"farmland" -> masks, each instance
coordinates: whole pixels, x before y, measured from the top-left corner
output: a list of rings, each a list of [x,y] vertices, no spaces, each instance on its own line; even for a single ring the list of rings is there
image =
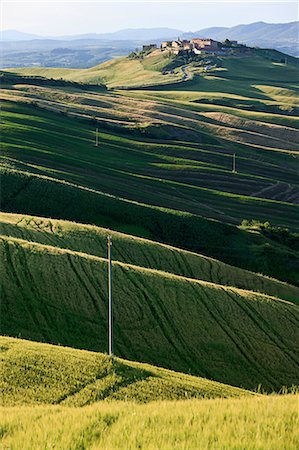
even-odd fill
[[[204,379],[183,374],[144,364],[109,357],[103,354],[33,342],[5,337],[1,337],[2,367],[2,377],[1,384],[3,391],[2,403],[6,406],[12,406],[40,404],[53,404],[65,406],[85,406],[101,400],[118,400],[135,401],[141,403],[160,400],[172,400],[196,398],[237,397],[255,395],[248,391]]]
[[[4,365],[2,385],[9,385],[4,398],[7,406],[1,408],[1,445],[5,448],[31,450],[48,448],[52,446],[65,450],[72,448],[127,448],[168,449],[186,446],[193,449],[210,449],[243,447],[247,449],[296,449],[298,444],[297,414],[298,398],[296,394],[266,396],[247,392],[232,387],[142,364],[118,359],[112,360],[105,355],[15,339],[1,338],[1,354]]]
[[[159,51],[117,59],[88,69],[29,68],[2,72],[0,96],[2,102],[0,247],[1,255],[1,399],[1,447],[15,449],[141,449],[294,449],[298,448],[299,322],[299,230],[298,61],[275,51],[252,49],[247,56],[175,57]],[[107,356],[107,268],[107,235],[112,237],[114,356]]]
[[[112,236],[114,244],[113,257],[116,261],[146,268],[159,270],[188,278],[197,279],[226,286],[231,286],[266,294],[295,303],[299,300],[299,288],[262,275],[237,268],[197,253],[182,250],[168,245],[122,233],[94,226],[79,224],[73,222],[16,214],[0,213],[1,234],[4,241],[10,238],[16,242],[33,242],[100,257],[106,259],[106,241],[108,233]]]
[[[3,91],[3,96],[10,101],[3,103],[2,148],[2,168],[3,176],[2,207],[4,211],[32,214],[68,219],[108,227],[202,253],[235,265],[293,283],[298,284],[298,247],[261,235],[260,230],[248,231],[238,229],[243,219],[269,221],[274,225],[288,228],[296,233],[298,229],[298,182],[295,146],[296,130],[291,127],[238,119],[240,127],[263,126],[263,134],[245,131],[251,137],[255,134],[267,142],[276,133],[275,144],[289,149],[270,149],[236,142],[232,135],[224,139],[214,133],[238,133],[226,121],[234,116],[220,115],[224,125],[211,125],[206,116],[167,105],[161,106],[161,102],[136,99],[117,94],[76,92],[66,93],[58,89],[27,86]],[[236,154],[237,173],[232,172],[232,149]],[[95,126],[99,126],[99,147],[95,147]],[[163,121],[167,115],[181,123],[177,125]],[[163,119],[159,122],[157,109],[163,109]],[[280,139],[284,132],[292,140]],[[200,228],[204,237],[197,236]],[[37,191],[41,201],[36,202]],[[284,116],[286,121],[294,116]],[[86,108],[85,102],[92,102]]]
[[[113,266],[114,280],[115,353],[124,358],[148,363],[253,390],[260,384],[265,389],[270,390],[298,383],[299,347],[297,340],[298,310],[298,288],[223,264],[218,261],[149,241],[113,233],[115,253]],[[2,329],[4,334],[103,352],[107,351],[107,261],[105,257],[105,241],[109,230],[34,217],[2,215],[2,258],[5,263],[2,272]],[[279,295],[289,301],[280,300]],[[193,278],[185,276],[193,273]]]
[[[2,368],[2,386],[6,408],[1,406],[1,413],[5,413],[1,421],[1,446],[13,448],[36,449],[46,448],[50,445],[63,449],[108,447],[113,448],[170,448],[188,443],[189,448],[216,448],[220,445],[232,446],[241,444],[249,448],[282,448],[286,445],[291,449],[296,448],[298,437],[296,433],[296,407],[298,399],[296,395],[268,396],[254,394],[232,387],[155,367],[116,358],[112,360],[105,355],[15,339],[1,337]],[[256,418],[258,414],[261,433],[256,433]]]
[[[180,82],[185,79],[183,67],[187,66],[191,78],[203,72],[204,66],[212,63],[221,73],[225,78],[258,79],[269,81],[282,81],[286,73],[286,69],[281,61],[285,59],[285,54],[275,51],[252,50],[249,58],[232,56],[228,57],[212,57],[208,55],[193,61],[186,57],[176,57],[166,52],[162,53],[158,50],[136,57],[123,57],[114,59],[88,69],[46,68],[35,67],[5,69],[17,74],[29,76],[40,76],[57,79],[62,78],[66,80],[93,84],[98,82],[106,84],[110,89],[125,88],[141,88],[147,86],[164,86],[168,84]],[[298,63],[296,58],[288,57],[290,65],[287,69],[289,78],[284,81],[296,83],[298,78]],[[181,84],[182,90],[188,89],[192,83]]]
[[[259,384],[269,392],[299,383],[298,376],[299,229],[298,134],[297,83],[299,66],[291,58],[286,66],[274,54],[257,51],[249,57],[218,57],[204,70],[207,61],[180,62],[155,52],[142,58],[121,58],[90,69],[15,69],[11,83],[6,72],[0,93],[2,102],[1,176],[2,180],[1,249],[5,263],[2,269],[2,334],[48,343],[104,353],[107,349],[107,276],[106,237],[112,234],[115,312],[115,351],[117,356],[253,391]],[[56,80],[31,78],[27,76],[52,78]]]
[[[68,88],[43,87],[18,84],[12,89],[2,89],[2,96],[5,101],[3,114],[4,130],[3,146],[6,165],[70,182],[132,201],[187,212],[238,226],[243,219],[271,220],[274,224],[298,230],[298,210],[294,205],[298,200],[298,142],[295,79],[298,70],[296,66],[283,67],[278,64],[256,62],[257,74],[263,74],[267,67],[271,75],[268,86],[263,78],[253,80],[248,78],[248,62],[225,60],[226,66],[204,76],[197,75],[192,81],[147,89],[100,92],[85,92]],[[96,126],[99,128],[99,148],[94,147]],[[236,154],[236,173],[232,172],[232,154]],[[108,64],[123,64],[123,60]],[[101,73],[101,68],[93,68]]]
[[[286,448],[293,450],[298,449],[298,397],[288,395],[235,399],[214,399],[154,402],[144,405],[128,402],[100,403],[81,408],[54,406],[38,406],[6,407],[3,422],[2,441],[3,445],[12,449],[36,450],[45,449],[52,445],[64,450],[71,448],[86,448],[90,449],[105,448],[155,449],[169,450],[177,447],[203,450],[225,448],[245,448],[249,450],[282,450]]]

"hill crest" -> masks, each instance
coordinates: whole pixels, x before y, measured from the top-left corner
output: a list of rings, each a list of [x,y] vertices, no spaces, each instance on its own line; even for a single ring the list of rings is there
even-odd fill
[[[173,400],[197,398],[239,397],[254,394],[248,391],[227,385],[149,365],[108,356],[100,353],[89,352],[84,350],[76,350],[71,348],[0,336],[2,406],[45,404],[51,404],[69,406],[85,406],[101,400],[123,400],[143,403],[160,400]]]

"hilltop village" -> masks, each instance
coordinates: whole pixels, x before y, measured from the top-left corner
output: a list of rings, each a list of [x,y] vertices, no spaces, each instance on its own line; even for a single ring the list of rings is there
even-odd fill
[[[227,39],[223,42],[219,42],[214,40],[210,38],[205,39],[199,38],[195,38],[188,40],[184,39],[182,40],[178,38],[178,40],[168,41],[163,41],[161,44],[160,49],[162,52],[166,51],[176,55],[185,51],[194,53],[195,54],[201,54],[204,52],[211,52],[215,54],[220,54],[228,51],[233,49],[245,52],[247,48],[244,44],[240,44],[236,41],[231,41]],[[147,52],[152,51],[158,49],[158,46],[155,44],[148,44],[143,46],[142,51]]]

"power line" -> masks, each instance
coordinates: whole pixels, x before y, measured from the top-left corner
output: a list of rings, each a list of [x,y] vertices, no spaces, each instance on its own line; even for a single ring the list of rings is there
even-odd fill
[[[108,261],[108,352],[109,356],[113,356],[113,312],[112,305],[113,307],[112,300],[112,248],[111,250],[112,244],[112,236],[108,234],[107,239]]]

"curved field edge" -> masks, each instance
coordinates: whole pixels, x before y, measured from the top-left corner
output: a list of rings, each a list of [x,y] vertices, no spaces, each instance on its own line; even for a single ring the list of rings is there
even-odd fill
[[[134,59],[126,57],[120,57],[87,69],[45,68],[9,68],[4,71],[24,76],[40,76],[57,79],[62,79],[84,83],[103,83],[111,89],[120,88],[165,87],[167,89],[169,85],[175,86],[194,89],[199,75],[219,77],[228,82],[232,80],[236,83],[244,81],[249,81],[253,83],[257,79],[268,83],[283,82],[295,83],[298,75],[297,62],[294,58],[287,66],[277,63],[272,53],[271,57],[272,61],[266,58],[262,50],[251,49],[254,50],[250,57],[242,57],[228,56],[215,58],[210,56],[208,58],[219,61],[220,66],[211,70],[206,74],[203,68],[197,64],[183,61],[178,65],[174,64],[173,70],[167,70],[167,67],[172,65],[180,58],[175,58],[166,52],[154,51],[140,58]]]
[[[50,217],[94,224],[143,237],[147,237],[157,241],[212,256],[232,265],[259,272],[272,277],[295,284],[299,283],[298,276],[298,252],[270,240],[258,233],[250,232],[225,224],[189,213],[185,213],[126,200],[94,190],[48,177],[9,169],[0,169],[2,180],[2,207],[3,211]],[[40,201],[34,201],[37,195]]]
[[[249,450],[261,449],[266,450],[296,450],[298,446],[298,396],[292,395],[272,396],[250,396],[234,399],[195,399],[183,401],[159,401],[143,405],[130,402],[102,402],[81,408],[54,406],[29,406],[1,408],[3,433],[2,444],[4,448],[31,450],[38,450],[52,446],[64,450],[72,448],[86,448],[95,450],[100,448],[136,450],[142,448],[168,450],[175,448],[183,448],[203,450],[208,448],[212,450],[245,448]]]
[[[110,89],[123,87],[125,88],[143,86],[148,86],[180,82],[184,81],[184,73],[180,67],[167,74],[162,73],[163,68],[173,59],[167,55],[163,54],[158,50],[140,59],[133,59],[125,57],[116,58],[91,68],[85,69],[33,68],[27,68],[5,69],[5,72],[26,76],[42,76],[47,78],[60,79],[88,84],[104,83]]]
[[[299,303],[299,288],[265,276],[227,265],[218,260],[146,239],[128,235],[103,228],[66,221],[16,214],[0,213],[0,234],[5,237],[20,239],[105,258],[107,254],[107,235],[111,234],[113,241],[113,260],[151,269],[155,269],[181,276],[239,288],[267,294],[281,299]]]
[[[264,295],[187,278],[151,269],[115,262],[113,266],[114,322],[114,338],[116,355],[132,360],[145,362],[171,369],[196,375],[237,386],[253,389],[260,384],[267,389],[277,389],[299,383],[299,366],[298,341],[299,308],[294,304]],[[2,334],[105,352],[107,348],[107,260],[93,256],[7,237],[3,240],[2,299]]]
[[[7,406],[27,404],[59,404],[69,406],[81,406],[93,403],[100,400],[121,400],[143,402],[158,400],[173,400],[195,398],[236,397],[253,394],[248,391],[190,375],[179,373],[145,364],[129,361],[99,353],[91,352],[1,336],[0,341],[1,348],[2,398],[3,405]]]

